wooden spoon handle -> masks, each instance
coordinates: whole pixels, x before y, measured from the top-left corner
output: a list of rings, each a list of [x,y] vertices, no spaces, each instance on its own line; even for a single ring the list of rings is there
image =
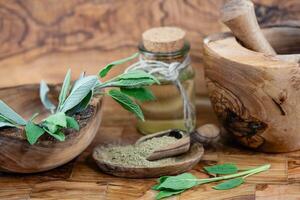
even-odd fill
[[[276,53],[272,47],[266,39],[259,27],[256,17],[253,3],[249,0],[228,0],[224,5],[221,11],[222,19],[223,23],[227,25],[231,30],[236,37],[242,42],[244,46],[250,49],[255,51],[264,53],[268,55],[276,55]]]

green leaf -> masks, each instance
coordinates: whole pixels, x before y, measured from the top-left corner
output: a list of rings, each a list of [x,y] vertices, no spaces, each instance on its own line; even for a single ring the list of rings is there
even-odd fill
[[[65,137],[64,133],[59,130],[54,133],[50,133],[52,132],[46,131],[46,132],[56,139],[62,142],[63,141],[65,141]]]
[[[120,60],[118,60],[113,62],[107,65],[99,72],[99,76],[102,78],[106,76],[107,74],[114,66],[122,64],[127,62],[135,58],[140,54],[136,53],[131,56]]]
[[[64,112],[59,112],[57,113],[56,113],[52,115],[51,115],[44,120],[45,122],[55,125],[66,128],[67,126],[66,116]]]
[[[66,112],[68,111],[76,106],[81,103],[81,102],[93,89],[98,80],[99,79],[95,76],[88,76],[79,80],[75,87],[74,87],[62,106],[60,110],[62,112]]]
[[[70,115],[73,115],[74,114],[82,111],[86,109],[90,102],[93,96],[93,91],[90,91],[86,97],[84,97],[84,99],[77,105],[68,111],[69,116]]]
[[[85,72],[82,72],[79,77],[74,83],[73,88],[76,87],[77,87],[78,82],[83,78],[85,77]]]
[[[1,116],[8,120],[9,122],[14,123],[20,125],[26,125],[26,123],[27,123],[25,119],[24,119],[12,109],[6,104],[1,100],[0,101],[0,112]]]
[[[215,186],[213,186],[213,189],[220,190],[226,190],[234,188],[239,186],[244,183],[244,179],[240,177],[239,178],[235,178],[230,180],[228,180],[219,184]]]
[[[198,181],[197,177],[196,177],[190,173],[185,173],[175,176],[171,176],[165,179],[157,188],[159,190],[183,190],[188,189],[197,185],[198,185]]]
[[[120,90],[121,92],[126,94],[134,98],[143,102],[146,101],[150,101],[155,99],[155,97],[151,90],[147,88],[121,88]]]
[[[16,124],[11,120],[5,117],[0,114],[0,122],[4,122],[12,124],[16,126]]]
[[[67,128],[72,128],[78,131],[79,131],[80,128],[78,122],[72,117],[67,116],[66,118],[67,120]]]
[[[141,87],[153,85],[155,83],[156,83],[153,79],[145,78],[140,78],[138,79],[122,79],[113,81],[108,83],[110,87],[125,87],[130,88]]]
[[[45,121],[42,123],[42,125],[45,131],[53,133],[54,133],[60,128],[58,126],[52,123],[49,123]]]
[[[144,71],[140,70],[133,70],[122,74],[117,77],[118,80],[122,80],[135,79],[150,79],[159,84],[159,82],[157,78],[150,74]]]
[[[156,196],[155,199],[160,200],[160,199],[168,197],[179,194],[185,191],[186,190],[179,190],[175,191],[171,190],[162,190],[164,191],[160,191]]]
[[[5,127],[16,127],[16,125],[12,124],[12,123],[0,121],[0,128]]]
[[[157,184],[151,187],[152,190],[156,190],[159,191],[159,189],[158,188],[160,184]]]
[[[49,89],[49,88],[45,81],[42,80],[40,83],[40,98],[42,103],[46,109],[51,111],[51,113],[53,113],[56,107],[49,99],[48,97]]]
[[[163,176],[159,178],[158,181],[160,183],[164,182],[167,178],[172,177],[170,176]]]
[[[224,175],[228,174],[232,174],[238,172],[238,169],[236,165],[228,163],[225,164],[215,165],[214,166],[204,167],[205,171],[206,171],[211,174],[224,174]]]
[[[8,120],[6,118],[1,115],[0,116],[0,122],[6,122]]]
[[[135,114],[139,119],[144,120],[144,117],[141,109],[130,97],[118,90],[114,89],[110,90],[108,93],[109,97],[110,96],[119,103],[122,107]]]
[[[34,124],[34,123],[30,121],[26,124],[25,129],[26,137],[28,141],[31,145],[35,144],[39,138],[40,137],[44,134],[45,131],[40,127],[39,126]]]
[[[68,70],[63,83],[59,97],[59,103],[58,107],[60,110],[60,108],[64,103],[66,99],[71,86],[71,69]]]

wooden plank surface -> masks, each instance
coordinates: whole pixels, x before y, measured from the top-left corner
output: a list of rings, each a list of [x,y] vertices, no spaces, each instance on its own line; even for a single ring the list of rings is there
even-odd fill
[[[153,199],[155,192],[151,190],[151,186],[155,184],[155,179],[128,179],[115,177],[101,173],[90,156],[93,148],[97,145],[112,144],[131,144],[141,136],[134,127],[135,123],[128,123],[128,120],[136,121],[134,117],[126,111],[120,109],[119,105],[109,99],[105,99],[104,119],[100,129],[95,139],[85,152],[76,159],[66,165],[48,172],[31,175],[27,175],[0,173],[0,199],[100,199],[116,200],[121,199],[127,200],[140,199]],[[204,166],[227,162],[236,163],[239,167],[243,169],[267,163],[273,165],[269,171],[247,178],[246,184],[238,188],[227,191],[218,191],[211,189],[211,185],[205,185],[194,188],[176,197],[169,198],[171,199],[194,200],[237,199],[241,200],[248,199],[281,199],[287,200],[300,199],[300,151],[282,154],[267,154],[250,151],[229,141],[225,140],[224,141],[206,149],[203,159],[190,172],[199,178],[203,178],[207,177],[203,170]],[[198,120],[198,124],[202,124],[208,122],[217,122],[211,110],[207,99],[202,99],[202,101],[198,101],[198,116],[207,116]]]
[[[0,0],[0,87],[37,82],[43,79],[49,82],[59,82],[63,79],[66,69],[71,67],[74,72],[74,77],[84,70],[90,74],[95,73],[105,64],[121,57],[127,56],[136,51],[136,45],[143,31],[153,26],[170,25],[180,26],[188,31],[188,39],[192,45],[191,53],[194,67],[197,72],[197,92],[199,97],[197,101],[198,125],[208,122],[217,121],[204,96],[206,91],[203,79],[201,44],[204,36],[225,29],[218,21],[219,14],[218,9],[225,0],[108,0],[47,0],[43,1],[35,0]],[[117,178],[101,173],[90,157],[92,150],[96,145],[109,143],[126,144],[132,143],[140,137],[134,126],[135,117],[120,108],[108,98],[105,103],[104,119],[101,127],[95,139],[89,148],[76,159],[66,165],[48,172],[31,175],[27,175],[0,173],[0,199],[6,200],[11,199],[122,199],[153,199],[155,192],[150,189],[156,180],[150,179],[141,180]],[[300,199],[300,152],[295,152],[284,154],[266,154],[254,152],[235,145],[229,142],[216,145],[207,149],[203,159],[191,172],[200,177],[205,177],[202,166],[226,162],[236,162],[241,168],[266,162],[272,163],[272,167],[270,171],[249,178],[246,184],[239,188],[225,192],[212,190],[209,185],[197,187],[171,199],[228,199],[243,200],[248,199],[271,200],[293,200]],[[255,0],[258,18],[261,25],[288,20],[300,20],[300,5],[299,0]],[[113,74],[117,74],[121,70],[115,70]]]

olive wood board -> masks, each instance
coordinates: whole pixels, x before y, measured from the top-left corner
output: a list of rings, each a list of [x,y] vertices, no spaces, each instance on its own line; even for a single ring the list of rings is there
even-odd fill
[[[132,200],[136,199],[145,200],[149,200],[154,199],[156,192],[150,189],[155,183],[157,179],[130,179],[117,177],[105,174],[100,171],[96,163],[92,160],[91,155],[94,148],[99,145],[114,144],[132,144],[141,136],[136,130],[133,124],[127,121],[135,122],[135,117],[126,111],[120,109],[118,105],[110,99],[104,98],[104,106],[103,121],[99,130],[93,142],[78,158],[63,166],[47,172],[29,175],[0,173],[0,199],[6,200],[11,199],[93,199],[117,200],[121,199]],[[271,169],[267,172],[261,173],[247,178],[246,184],[234,189],[226,191],[219,191],[211,189],[212,184],[199,186],[185,192],[178,196],[170,199],[191,200],[205,200],[209,199],[214,200],[228,199],[241,200],[249,199],[266,200],[280,199],[289,200],[295,200],[300,198],[300,151],[281,154],[268,154],[251,151],[231,142],[230,140],[222,140],[222,142],[210,147],[205,147],[205,153],[201,160],[193,169],[189,171],[199,178],[203,178],[207,177],[203,170],[204,166],[227,162],[236,163],[241,169],[268,163],[272,165]],[[208,99],[200,96],[197,100],[198,119],[197,123],[200,125],[207,123],[216,123],[215,115],[212,113]]]

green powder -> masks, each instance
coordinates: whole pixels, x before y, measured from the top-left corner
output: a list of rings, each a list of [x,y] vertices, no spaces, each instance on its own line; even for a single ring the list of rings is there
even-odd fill
[[[176,138],[167,136],[162,137],[149,139],[139,144],[124,146],[116,146],[104,148],[98,153],[101,153],[106,162],[117,165],[129,167],[152,167],[164,165],[174,163],[174,158],[168,158],[162,159],[155,161],[148,161],[146,158],[154,151],[173,143],[177,140]]]

